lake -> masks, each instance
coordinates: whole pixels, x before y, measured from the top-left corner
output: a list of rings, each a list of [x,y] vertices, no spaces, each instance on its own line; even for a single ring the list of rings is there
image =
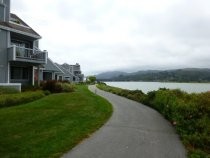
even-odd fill
[[[210,83],[177,83],[159,82],[104,82],[108,85],[125,89],[134,90],[141,90],[145,93],[149,92],[150,91],[157,90],[160,88],[178,89],[180,89],[186,92],[191,93],[197,93],[210,91]]]

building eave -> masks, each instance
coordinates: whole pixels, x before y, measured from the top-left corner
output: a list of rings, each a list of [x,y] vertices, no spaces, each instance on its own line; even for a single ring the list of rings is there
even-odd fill
[[[0,25],[0,29],[1,29],[13,32],[21,34],[32,37],[36,39],[40,39],[43,37],[39,36],[29,33],[27,33],[23,31],[18,30],[8,27]]]

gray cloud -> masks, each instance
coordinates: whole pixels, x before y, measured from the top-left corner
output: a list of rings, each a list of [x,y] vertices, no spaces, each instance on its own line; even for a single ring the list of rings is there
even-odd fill
[[[56,0],[52,2],[48,0],[43,1],[39,0],[35,1],[19,0],[18,1],[12,0],[12,11],[15,12],[41,34],[43,38],[40,42],[41,48],[49,50],[49,56],[55,61],[60,63],[67,62],[72,64],[78,62],[81,64],[83,70],[87,75],[109,70],[117,70],[132,71],[142,69],[164,69],[188,67],[210,67],[210,44],[210,20],[209,22],[210,14],[210,1],[206,0],[157,0],[122,0],[76,0]],[[33,5],[40,3],[39,12]]]

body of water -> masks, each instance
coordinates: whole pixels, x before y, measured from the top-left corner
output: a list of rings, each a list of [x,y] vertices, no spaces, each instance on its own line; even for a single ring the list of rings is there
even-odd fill
[[[157,90],[160,88],[178,89],[180,89],[186,92],[191,93],[198,93],[210,91],[210,83],[177,83],[159,82],[104,82],[108,85],[125,89],[134,90],[141,90],[145,93],[149,92],[150,91]]]

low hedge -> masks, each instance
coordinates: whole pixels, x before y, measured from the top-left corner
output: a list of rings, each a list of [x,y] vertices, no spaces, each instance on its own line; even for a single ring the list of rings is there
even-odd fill
[[[109,86],[104,85],[106,84],[101,84],[96,86],[103,90],[111,92],[145,104],[155,109],[161,113],[165,118],[169,120],[176,129],[177,132],[180,136],[184,144],[188,150],[188,157],[193,158],[206,158],[210,157],[210,92],[203,93],[197,94],[189,94],[180,90],[171,90],[163,88],[156,91],[149,92],[148,94],[144,94],[142,91],[136,90],[135,91],[122,89]]]
[[[0,86],[0,95],[7,94],[19,93],[19,91],[15,89],[10,87]]]
[[[147,97],[144,103],[154,108],[166,117],[175,127],[177,131],[187,148],[189,152],[190,157],[210,157],[210,94],[209,92],[197,94],[188,94],[179,90],[161,89],[153,93],[153,100],[151,97]],[[150,92],[147,96],[151,96]]]
[[[41,98],[45,96],[45,92],[43,91],[36,91],[34,92],[25,92],[13,94],[6,94],[0,95],[0,107],[7,107],[21,104],[30,102]]]
[[[69,92],[73,92],[75,89],[75,85],[67,81],[59,81],[53,80],[49,80],[47,81],[43,81],[41,84],[42,89],[45,90],[52,92],[50,93],[54,93]]]

